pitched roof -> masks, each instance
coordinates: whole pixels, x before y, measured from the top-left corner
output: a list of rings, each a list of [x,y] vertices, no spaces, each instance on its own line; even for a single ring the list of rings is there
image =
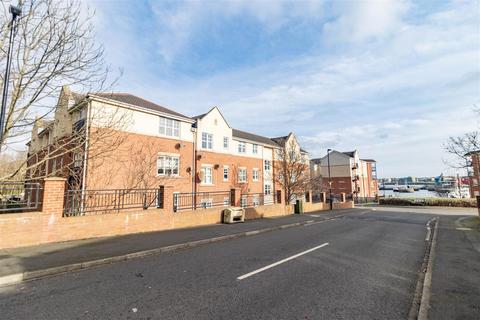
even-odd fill
[[[243,131],[235,129],[232,129],[232,134],[233,136],[238,138],[252,141],[260,143],[274,146],[278,147],[277,143],[271,139],[267,137],[261,136]]]
[[[472,155],[480,153],[480,150],[475,150],[471,151],[465,154],[464,156],[472,156]]]
[[[194,119],[200,119],[204,117],[204,116],[209,112],[198,115],[191,117]]]
[[[376,160],[372,159],[359,159],[366,162],[376,162]]]
[[[287,141],[288,136],[283,136],[279,137],[275,137],[270,139],[272,140],[276,143],[281,146],[284,146],[286,139]]]
[[[345,152],[340,152],[348,156],[353,158],[355,154],[355,151],[349,151]]]
[[[164,107],[156,104],[152,102],[131,94],[125,93],[96,93],[92,96],[97,96],[103,98],[113,100],[119,102],[128,104],[151,110],[157,111],[175,116],[186,118],[190,118],[189,117]]]

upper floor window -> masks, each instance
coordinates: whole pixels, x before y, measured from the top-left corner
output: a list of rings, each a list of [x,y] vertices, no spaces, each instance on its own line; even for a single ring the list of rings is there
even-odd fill
[[[224,137],[223,140],[223,147],[224,149],[228,149],[229,147],[229,139],[228,137]]]
[[[174,176],[179,174],[179,157],[177,156],[163,155],[158,155],[157,160],[157,174],[161,176],[169,176],[174,175]]]
[[[205,149],[213,149],[213,135],[208,133],[203,132],[202,135],[202,148]]]
[[[239,141],[238,144],[238,153],[246,153],[246,143],[241,141]]]
[[[258,154],[258,146],[257,144],[253,144],[252,147],[252,153],[254,154]]]
[[[265,163],[265,171],[270,171],[271,169],[271,161],[269,160],[265,160],[264,165]]]
[[[180,137],[180,123],[179,121],[163,117],[159,117],[159,134],[174,137]]]

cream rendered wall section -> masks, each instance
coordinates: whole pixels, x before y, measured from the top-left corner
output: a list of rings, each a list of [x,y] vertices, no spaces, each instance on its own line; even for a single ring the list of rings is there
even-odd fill
[[[267,147],[263,147],[262,150],[262,168],[260,168],[262,173],[263,173],[263,187],[267,184],[268,184],[272,185],[272,189],[273,191],[273,178],[272,174],[273,172],[273,168],[274,148]],[[272,161],[272,168],[269,173],[265,171],[265,160],[269,160]]]
[[[223,117],[217,108],[213,108],[211,111],[202,118],[198,120],[198,127],[197,142],[198,150],[203,150],[211,152],[232,154],[233,149],[232,130],[225,121]],[[213,149],[202,149],[202,133],[208,133],[213,135]],[[223,145],[223,138],[228,136],[229,140],[229,148],[224,150]]]
[[[352,171],[351,169],[354,163],[353,159],[339,152],[334,151],[330,153],[330,171],[331,177],[348,177],[352,175]],[[328,159],[326,155],[321,161],[321,172],[322,176],[328,176]]]
[[[243,140],[232,136],[232,130],[226,122],[220,112],[217,108],[214,108],[201,119],[198,119],[198,130],[197,141],[198,149],[212,152],[229,154],[254,158],[262,159],[263,145],[258,145],[258,154],[253,154],[253,145],[255,143],[247,140]],[[202,149],[202,133],[208,133],[213,135],[213,149]],[[238,145],[239,141],[246,142],[246,153],[238,153]],[[223,148],[223,137],[229,137],[229,148],[227,149]]]
[[[159,134],[159,115],[143,111],[125,108],[114,105],[96,101],[93,101],[91,105],[91,117],[93,126],[106,126],[118,130],[145,135],[172,139],[193,142],[193,134],[190,129],[192,124],[180,120],[180,138],[165,136]],[[165,118],[170,118],[167,114]]]

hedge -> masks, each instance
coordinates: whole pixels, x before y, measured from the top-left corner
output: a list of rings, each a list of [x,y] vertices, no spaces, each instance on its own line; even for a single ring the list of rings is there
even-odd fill
[[[387,205],[410,206],[435,206],[458,207],[477,207],[476,199],[472,198],[461,198],[463,199],[455,198],[401,198],[390,197],[386,198],[379,198],[379,205]]]

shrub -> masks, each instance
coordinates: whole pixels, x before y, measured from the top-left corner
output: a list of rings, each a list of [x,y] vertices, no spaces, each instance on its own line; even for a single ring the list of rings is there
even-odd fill
[[[472,198],[465,198],[461,199],[453,198],[396,198],[393,197],[389,198],[382,198],[378,201],[380,205],[387,205],[410,206],[435,206],[458,207],[476,207],[477,205],[476,199]]]

